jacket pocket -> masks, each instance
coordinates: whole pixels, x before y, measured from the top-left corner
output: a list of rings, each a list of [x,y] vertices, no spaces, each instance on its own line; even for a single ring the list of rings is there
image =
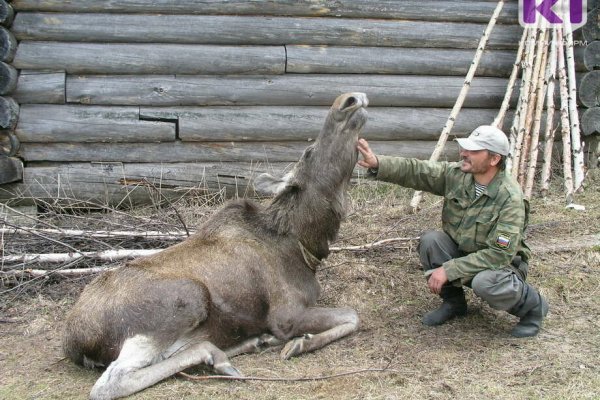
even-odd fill
[[[496,224],[498,217],[496,213],[480,213],[477,217],[475,223],[475,242],[478,247],[482,248],[488,246],[489,237]]]

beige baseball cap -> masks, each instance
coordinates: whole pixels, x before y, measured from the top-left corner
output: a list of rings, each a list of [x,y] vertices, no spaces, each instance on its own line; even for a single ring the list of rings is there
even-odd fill
[[[487,125],[477,127],[467,138],[459,138],[455,139],[462,148],[469,151],[488,150],[501,155],[507,156],[509,152],[509,142],[505,133],[496,127]]]

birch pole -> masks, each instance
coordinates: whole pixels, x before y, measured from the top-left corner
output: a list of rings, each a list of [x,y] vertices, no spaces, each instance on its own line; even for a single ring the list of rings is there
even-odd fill
[[[558,43],[557,28],[552,28],[552,37],[549,62],[548,67],[549,68],[546,107],[547,112],[546,119],[546,125],[544,137],[545,143],[543,154],[544,160],[542,168],[541,183],[541,193],[543,197],[547,196],[549,190],[550,184],[552,162],[552,154],[555,135],[554,122],[555,105],[554,98],[555,86],[557,75],[557,64],[558,50],[557,52]]]
[[[519,180],[519,184],[523,187],[522,173],[524,162],[529,148],[530,130],[536,103],[536,96],[537,92],[536,87],[541,69],[541,61],[543,54],[543,39],[545,36],[544,27],[541,23],[537,28],[535,56],[535,61],[532,70],[528,87],[529,92],[525,116],[520,115],[519,131],[515,148],[514,157],[512,161],[513,165],[512,174],[514,178]]]
[[[545,29],[543,40],[539,45],[543,48],[540,71],[537,83],[536,104],[529,151],[529,157],[527,166],[524,165],[520,172],[524,177],[525,198],[530,200],[532,193],[534,180],[537,163],[538,154],[539,136],[541,124],[541,120],[544,104],[546,99],[545,97],[548,83],[549,67],[547,64],[548,54],[549,29]]]
[[[500,0],[497,5],[487,26],[479,42],[477,50],[473,61],[466,76],[465,81],[458,97],[447,121],[442,131],[429,161],[437,161],[443,150],[448,137],[453,127],[456,118],[461,109],[468,92],[470,88],[471,82],[474,76],[492,30],[496,23],[500,13],[504,5],[504,1]],[[423,196],[423,191],[416,191],[410,203],[413,213],[417,211]]]
[[[569,111],[570,125],[575,177],[574,186],[574,191],[579,191],[584,190],[582,186],[585,174],[584,167],[584,156],[581,143],[579,117],[576,104],[577,96],[575,66],[573,46],[573,36],[569,18],[564,18],[564,29],[566,45],[566,61],[568,81],[569,99]]]
[[[523,56],[525,45],[526,40],[528,35],[528,30],[524,29],[520,40],[514,65],[509,78],[505,95],[499,111],[492,125],[502,130],[505,115],[510,105],[510,102],[518,73],[519,70],[523,61]]]
[[[560,109],[563,150],[563,165],[564,183],[566,199],[567,204],[571,204],[573,199],[573,179],[571,163],[571,142],[570,127],[568,105],[569,100],[568,95],[567,80],[565,66],[562,29],[558,29],[557,34],[558,71],[560,91],[561,105]]]
[[[537,27],[533,28],[526,28],[528,33],[526,41],[527,43],[525,52],[526,56],[522,66],[522,72],[521,87],[517,109],[510,132],[509,143],[509,156],[507,159],[506,171],[512,171],[512,166],[516,161],[518,167],[518,160],[515,160],[516,148],[521,145],[523,138],[525,118],[527,112],[530,92],[531,78],[533,71],[533,64],[535,53],[535,48],[537,31]]]

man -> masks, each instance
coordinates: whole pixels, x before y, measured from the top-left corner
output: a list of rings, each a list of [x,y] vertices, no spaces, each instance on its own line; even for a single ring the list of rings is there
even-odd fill
[[[528,337],[537,335],[548,310],[548,304],[535,288],[526,282],[528,263],[531,252],[523,240],[528,218],[528,204],[515,180],[504,171],[506,157],[509,151],[507,136],[498,128],[491,126],[480,126],[473,131],[468,138],[456,139],[460,147],[461,162],[455,163],[426,161],[396,157],[376,156],[371,150],[366,140],[360,138],[357,147],[362,156],[357,164],[368,169],[368,173],[377,179],[428,192],[444,197],[442,220],[443,231],[428,231],[422,235],[419,244],[419,253],[430,291],[441,296],[443,302],[440,307],[424,315],[421,322],[430,326],[440,325],[455,317],[467,315],[467,306],[462,285],[471,287],[475,294],[487,302],[492,308],[507,311],[521,319],[511,332],[514,337]]]

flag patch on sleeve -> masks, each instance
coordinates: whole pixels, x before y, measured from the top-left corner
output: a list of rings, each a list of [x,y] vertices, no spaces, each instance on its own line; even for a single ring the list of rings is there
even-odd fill
[[[510,242],[510,238],[508,235],[500,233],[497,237],[496,240],[496,245],[501,248],[507,248],[510,246],[511,240]]]

